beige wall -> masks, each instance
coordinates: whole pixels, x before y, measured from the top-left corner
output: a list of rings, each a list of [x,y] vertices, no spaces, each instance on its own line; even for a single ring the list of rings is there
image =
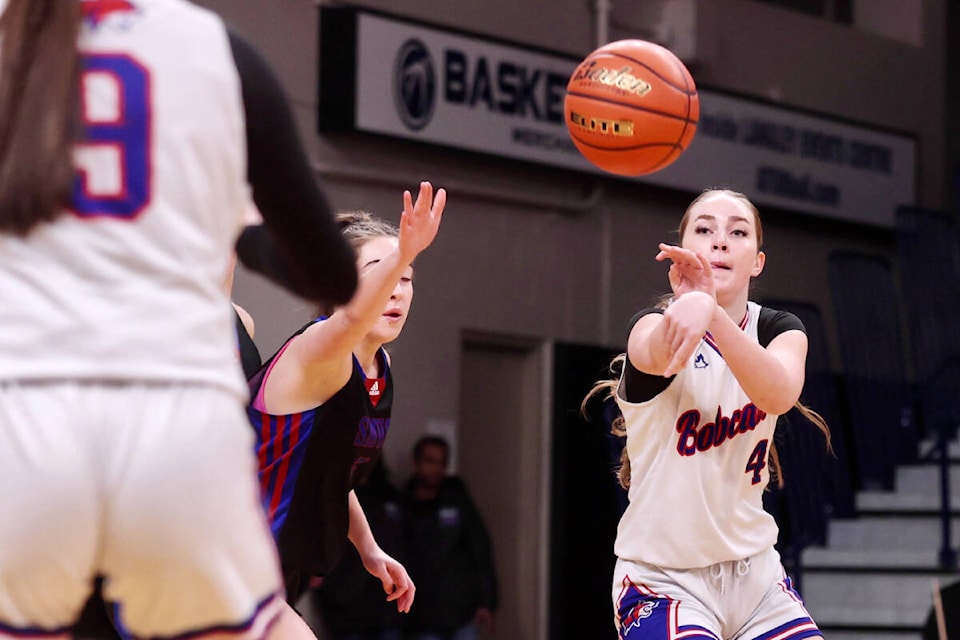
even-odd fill
[[[622,342],[624,325],[634,310],[665,288],[664,268],[653,261],[657,242],[668,238],[691,194],[677,194],[639,185],[464,154],[407,142],[346,134],[320,138],[316,132],[316,2],[302,0],[203,0],[251,40],[275,67],[294,104],[306,144],[335,207],[365,207],[390,218],[398,216],[401,188],[414,188],[419,179],[429,179],[451,191],[448,209],[438,240],[417,262],[416,301],[405,333],[392,348],[400,391],[386,457],[400,478],[406,474],[408,447],[430,421],[457,422],[460,334],[467,329],[613,346]],[[921,0],[923,47],[745,0],[693,1],[695,31],[691,69],[702,86],[780,101],[787,105],[918,135],[918,188],[920,204],[942,209],[947,193],[944,165],[944,0]],[[580,0],[498,0],[451,2],[445,0],[367,1],[356,4],[568,54],[583,55],[594,47],[598,24],[588,2]],[[806,215],[764,211],[769,262],[758,284],[760,294],[814,301],[829,315],[831,309],[825,258],[836,247],[857,247],[891,252],[891,239],[882,234],[822,223]],[[257,341],[266,356],[309,315],[309,309],[254,276],[240,272],[235,297],[252,311],[258,326]],[[651,3],[616,2],[608,26],[609,38],[646,37]]]

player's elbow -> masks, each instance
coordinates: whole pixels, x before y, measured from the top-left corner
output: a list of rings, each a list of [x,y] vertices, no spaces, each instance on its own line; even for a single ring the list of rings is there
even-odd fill
[[[783,387],[770,389],[767,393],[758,394],[753,400],[755,405],[766,413],[774,415],[783,415],[792,409],[799,400],[800,390],[795,390]]]

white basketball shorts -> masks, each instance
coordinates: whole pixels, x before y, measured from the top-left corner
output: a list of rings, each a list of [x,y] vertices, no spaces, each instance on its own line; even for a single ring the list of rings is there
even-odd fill
[[[238,397],[224,390],[208,386],[58,382],[38,384],[0,383],[0,637],[65,638],[89,594],[94,575],[104,575],[104,597],[118,604],[118,622],[134,637],[261,638],[283,604],[278,557],[259,501],[253,433]]]

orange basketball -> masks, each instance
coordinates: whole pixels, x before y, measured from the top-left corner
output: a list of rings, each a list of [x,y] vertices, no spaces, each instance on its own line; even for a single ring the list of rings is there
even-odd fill
[[[583,156],[602,170],[625,176],[638,176],[661,170],[675,161],[688,146],[694,137],[699,116],[699,97],[693,78],[681,60],[665,47],[646,41],[633,39],[612,42],[593,51],[578,66],[568,82],[564,105],[566,125],[574,143]]]

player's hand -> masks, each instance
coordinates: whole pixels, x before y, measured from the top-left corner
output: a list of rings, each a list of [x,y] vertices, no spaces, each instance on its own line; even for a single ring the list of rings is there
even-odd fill
[[[668,274],[669,281],[675,298],[679,298],[684,294],[693,291],[701,291],[715,298],[715,287],[713,279],[713,270],[707,258],[693,251],[676,246],[662,243],[658,246],[660,250],[655,259],[659,261],[670,260],[672,261]]]
[[[710,295],[701,291],[692,291],[675,299],[665,310],[663,315],[664,337],[671,359],[662,375],[666,377],[673,376],[682,369],[693,355],[709,326],[716,308],[716,300]]]
[[[399,246],[401,254],[407,262],[412,262],[417,255],[431,244],[437,234],[446,202],[446,191],[442,188],[438,189],[435,194],[431,183],[423,180],[420,184],[420,189],[415,203],[410,191],[404,191],[403,196],[404,207],[399,226]]]
[[[414,584],[404,567],[389,555],[378,549],[377,551],[362,558],[363,565],[369,573],[380,580],[387,597],[388,602],[396,601],[398,611],[402,613],[408,613],[413,603],[416,589]]]

